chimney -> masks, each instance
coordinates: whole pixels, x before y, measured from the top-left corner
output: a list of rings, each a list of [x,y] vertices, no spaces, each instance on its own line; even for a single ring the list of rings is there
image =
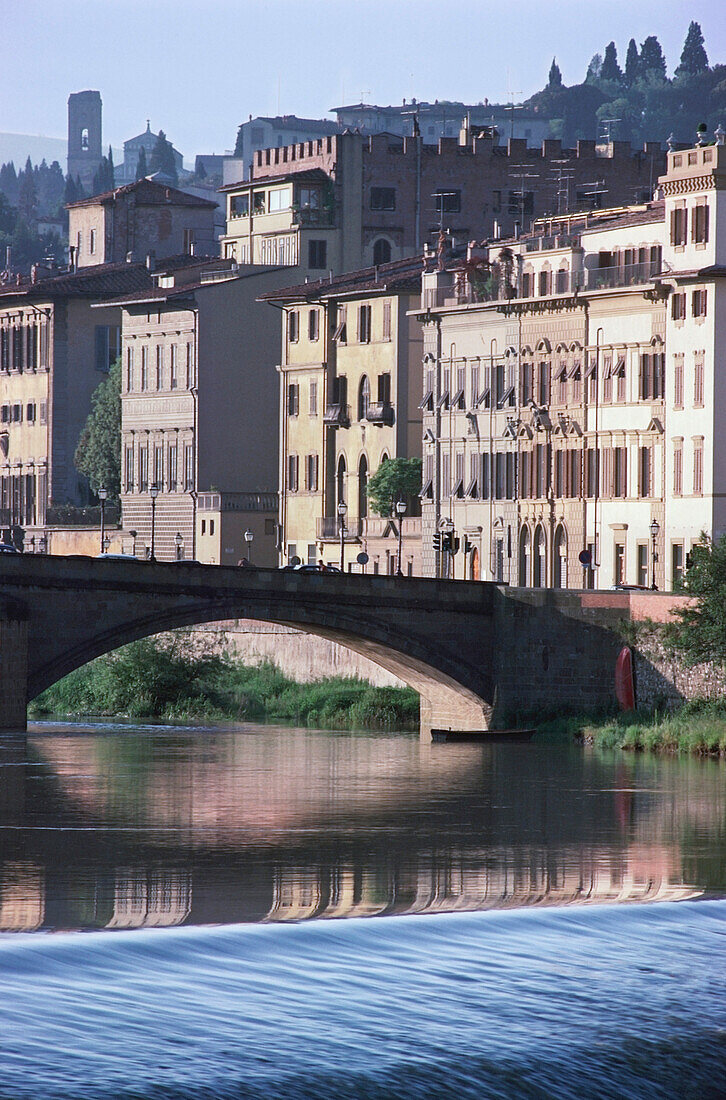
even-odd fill
[[[69,249],[69,267],[72,272],[76,272],[76,246],[70,244]]]
[[[154,273],[156,266],[155,262],[156,260],[155,251],[152,250],[147,254],[146,259],[146,267],[149,273]]]

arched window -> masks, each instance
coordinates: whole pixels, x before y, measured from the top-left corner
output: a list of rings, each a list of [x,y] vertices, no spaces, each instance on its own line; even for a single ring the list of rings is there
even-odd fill
[[[559,525],[555,533],[554,556],[554,587],[559,588],[566,588],[568,583],[567,572],[567,538],[566,533],[562,525]]]
[[[391,258],[391,246],[389,241],[384,238],[380,238],[374,243],[373,256],[373,262],[376,266],[390,262]]]
[[[367,375],[363,375],[360,382],[358,397],[358,420],[367,419],[370,403],[370,383]]]
[[[367,492],[368,478],[368,465],[366,457],[364,455],[360,458],[358,474],[358,514],[360,518],[366,517],[368,504]]]
[[[345,501],[346,475],[346,464],[344,456],[340,454],[337,467],[337,487],[337,501],[341,502]]]
[[[89,148],[89,132],[88,128],[83,128],[81,131],[80,145],[82,150],[87,151]]]
[[[520,532],[519,547],[519,570],[518,583],[520,587],[525,587],[529,584],[530,570],[531,544],[531,539],[529,530],[525,525]]]
[[[533,587],[544,587],[546,584],[546,544],[544,531],[542,527],[538,526],[535,531],[534,542],[533,567]]]

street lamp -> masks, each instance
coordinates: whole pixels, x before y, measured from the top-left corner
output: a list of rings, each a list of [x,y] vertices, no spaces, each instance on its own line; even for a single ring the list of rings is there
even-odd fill
[[[97,495],[100,502],[101,512],[101,530],[100,539],[101,553],[104,553],[105,531],[105,508],[108,495],[108,490],[104,487],[100,487],[97,491]]]
[[[406,512],[407,508],[405,500],[400,500],[395,503],[395,508],[398,518],[398,567],[397,572],[398,576],[402,576],[402,530],[403,518]]]
[[[345,567],[344,563],[345,545],[345,518],[347,511],[347,507],[344,501],[340,501],[337,506],[338,519],[340,530],[340,568],[342,573]]]
[[[244,540],[246,544],[247,552],[247,559],[250,565],[252,565],[252,547],[254,535],[251,529],[247,528],[244,533]]]
[[[660,526],[657,520],[653,519],[650,526],[650,531],[652,542],[651,562],[652,564],[652,582],[651,587],[654,591],[657,589],[655,571],[656,563],[658,560],[658,556],[656,548],[656,542],[660,530]]]
[[[159,494],[159,489],[158,485],[154,484],[150,487],[151,507],[151,540],[149,560],[155,561],[155,523],[156,501]]]
[[[177,532],[174,539],[176,554],[176,560],[181,562],[182,558],[182,550],[184,541],[183,537],[180,532]]]

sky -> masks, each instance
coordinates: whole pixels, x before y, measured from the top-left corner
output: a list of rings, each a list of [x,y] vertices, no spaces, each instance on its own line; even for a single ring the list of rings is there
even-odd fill
[[[0,131],[65,137],[67,96],[74,91],[98,88],[103,100],[103,141],[116,147],[145,128],[148,117],[154,130],[162,129],[190,163],[196,154],[232,150],[238,125],[250,115],[286,113],[323,118],[332,107],[351,102],[400,103],[403,98],[517,102],[545,86],[552,57],[556,57],[566,84],[583,81],[591,57],[614,39],[623,65],[629,39],[655,34],[663,47],[670,74],[677,65],[690,20],[701,23],[710,62],[726,61],[726,2],[719,0],[509,0],[265,0],[0,0]]]

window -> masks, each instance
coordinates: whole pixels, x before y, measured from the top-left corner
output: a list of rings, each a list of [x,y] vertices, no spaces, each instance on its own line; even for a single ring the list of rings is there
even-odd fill
[[[231,217],[245,217],[249,216],[250,197],[248,192],[242,193],[244,194],[232,196],[230,202],[230,211]]]
[[[253,191],[252,200],[252,206],[253,214],[258,215],[262,215],[266,213],[266,194],[263,190]]]
[[[298,193],[298,199],[299,205],[302,210],[319,210],[322,205],[322,193],[320,188],[308,187],[300,187]]]
[[[0,422],[4,423],[8,423],[10,420],[10,406],[6,404],[1,407],[0,412]]]
[[[391,258],[391,246],[389,241],[385,238],[380,238],[374,243],[373,254],[373,261],[374,265],[379,266],[390,262]]]
[[[342,344],[347,343],[347,307],[339,305],[337,314],[338,322],[335,330],[333,334],[333,340]]]
[[[361,420],[367,419],[369,410],[371,394],[370,391],[370,383],[367,376],[363,375],[359,386],[358,405],[358,419]]]
[[[163,489],[164,480],[163,475],[163,447],[160,445],[155,445],[154,450],[154,478],[153,483],[159,490]]]
[[[673,495],[680,497],[683,491],[683,443],[682,439],[674,440],[673,461]]]
[[[124,491],[128,493],[133,492],[134,474],[134,450],[132,445],[125,448],[124,463]]]
[[[119,326],[95,326],[95,367],[97,371],[107,372],[121,353],[121,331]]]
[[[192,444],[186,444],[184,450],[184,480],[185,490],[190,491],[194,489],[195,478],[194,477],[194,452]]]
[[[148,491],[148,460],[149,456],[148,451],[148,446],[142,446],[139,450],[139,491],[144,492]]]
[[[643,498],[651,496],[652,490],[652,448],[648,446],[639,447],[639,469],[638,473],[639,487],[639,496]]]
[[[371,187],[370,196],[370,210],[393,211],[396,209],[396,189],[387,187]]]
[[[170,346],[170,388],[173,390],[178,388],[178,349],[176,343]]]
[[[316,381],[311,381],[309,389],[309,414],[312,418],[318,415],[318,385]]]
[[[176,492],[177,488],[178,474],[178,449],[176,443],[169,444],[168,457],[168,492]]]
[[[538,278],[538,296],[547,296],[550,292],[550,272],[547,270],[540,270]]]
[[[625,447],[614,447],[613,452],[613,496],[623,498],[627,496],[627,452]]]
[[[694,318],[705,317],[707,310],[707,291],[704,289],[699,289],[692,292],[692,315]]]
[[[691,215],[691,242],[697,244],[704,244],[708,242],[709,234],[709,208],[707,204],[700,204],[693,207]]]
[[[309,310],[308,321],[308,333],[309,341],[313,342],[317,342],[319,338],[319,311],[316,307]]]
[[[134,354],[132,346],[127,348],[126,367],[126,392],[133,392],[133,372]]]
[[[291,310],[288,315],[288,338],[291,343],[296,343],[299,339],[299,312],[296,310]]]
[[[306,456],[305,479],[305,488],[310,491],[318,491],[318,480],[319,458],[318,454],[311,454]]]
[[[518,189],[509,191],[508,202],[508,213],[513,216],[519,216],[532,215],[534,211],[534,192],[529,190],[523,190]]]
[[[677,589],[683,581],[684,571],[683,543],[673,543],[671,547],[671,577],[673,589]]]
[[[663,375],[664,355],[658,354],[642,354],[640,360],[639,395],[641,400],[660,400],[664,395],[663,385],[664,381]]]
[[[642,587],[646,587],[648,582],[648,544],[638,543],[636,550],[636,568],[637,574],[636,579],[636,583]]]
[[[684,357],[682,353],[674,355],[674,406],[682,408],[684,403]]]
[[[703,407],[704,403],[704,360],[702,355],[696,355],[694,363],[694,407]]]
[[[288,457],[288,470],[287,487],[290,492],[298,492],[298,480],[299,458],[297,454],[290,454]]]
[[[686,314],[686,297],[685,293],[672,294],[671,316],[674,321],[684,321]]]
[[[141,390],[144,391],[148,390],[148,346],[143,346],[141,350]]]
[[[189,391],[194,385],[194,369],[192,344],[188,343],[186,349],[186,387]]]
[[[435,208],[438,214],[455,213],[459,213],[461,209],[461,190],[437,189],[435,196]]]
[[[392,337],[391,334],[391,302],[386,300],[383,304],[382,327],[382,337],[383,341],[390,341]]]
[[[40,401],[40,424],[44,426],[47,422],[47,403],[44,401]]]
[[[97,234],[96,229],[90,229],[89,251],[90,255],[94,255],[96,251],[96,244]]]
[[[499,213],[501,210],[502,201],[501,198],[501,190],[493,190],[492,195],[492,209],[494,213]]]
[[[693,440],[693,494],[698,495],[703,495],[703,438],[699,437]]]
[[[34,423],[36,419],[36,407],[35,403],[28,403],[26,406],[26,421],[29,423]]]
[[[308,241],[308,267],[312,269],[325,269],[327,265],[327,241],[312,239]]]
[[[620,543],[615,543],[614,548],[614,584],[625,584],[625,545]]]
[[[156,390],[159,391],[162,389],[163,377],[163,349],[161,345],[157,345],[156,348],[155,385]]]
[[[299,412],[299,384],[293,383],[288,384],[288,392],[287,411],[289,416],[298,416]]]
[[[192,255],[194,251],[194,247],[196,242],[195,235],[195,230],[190,228],[184,228],[182,235],[182,253],[185,255]]]
[[[387,372],[378,375],[377,386],[377,399],[378,403],[385,406],[391,404],[391,374]]]
[[[270,213],[286,210],[290,208],[292,201],[292,190],[291,186],[282,187],[271,189],[268,194],[268,209]]]
[[[11,406],[11,419],[13,423],[21,423],[23,419],[23,407],[21,403],[16,403]]]
[[[261,264],[280,266],[295,266],[298,261],[297,236],[290,234],[261,237],[259,243],[259,259]]]
[[[672,246],[679,247],[685,246],[686,242],[687,224],[687,212],[684,206],[671,210],[670,237],[670,242]]]
[[[360,305],[358,311],[358,343],[366,343],[370,342],[371,332],[371,305]]]

